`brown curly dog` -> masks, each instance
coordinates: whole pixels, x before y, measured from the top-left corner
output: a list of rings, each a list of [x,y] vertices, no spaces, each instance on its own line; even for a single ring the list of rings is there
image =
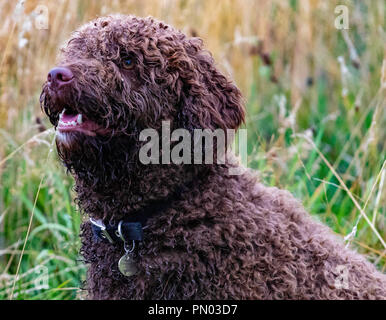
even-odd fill
[[[176,163],[166,164],[143,164],[139,159],[140,150],[147,142],[140,139],[141,130],[150,128],[160,132],[163,121],[170,121],[171,129],[184,128],[190,133],[197,129],[237,129],[244,119],[244,109],[241,94],[237,87],[218,70],[209,52],[204,50],[200,38],[190,38],[171,27],[152,18],[139,18],[132,16],[115,15],[96,19],[78,29],[61,51],[57,67],[51,70],[41,93],[42,108],[56,128],[58,153],[67,169],[75,177],[75,189],[80,210],[88,216],[81,227],[82,246],[81,253],[89,267],[86,288],[91,299],[386,299],[386,277],[362,256],[346,248],[328,228],[314,221],[289,192],[263,186],[249,170],[238,176],[229,174],[229,169],[237,165],[228,157],[225,163],[203,164]]]

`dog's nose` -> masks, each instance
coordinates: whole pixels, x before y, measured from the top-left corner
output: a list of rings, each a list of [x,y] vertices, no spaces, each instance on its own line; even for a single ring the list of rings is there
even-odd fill
[[[73,74],[69,68],[63,67],[56,67],[52,69],[51,69],[49,73],[48,72],[47,80],[50,84],[55,85],[59,87],[68,83],[73,79]]]

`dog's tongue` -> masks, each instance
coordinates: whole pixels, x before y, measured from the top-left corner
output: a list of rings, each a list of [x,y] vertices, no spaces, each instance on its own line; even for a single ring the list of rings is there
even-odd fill
[[[59,118],[58,127],[57,127],[60,132],[75,132],[73,131],[81,132],[85,134],[94,136],[96,133],[104,135],[109,133],[109,130],[103,128],[96,123],[86,118],[81,114],[69,114],[63,111]]]
[[[78,127],[84,127],[84,125],[83,116],[80,114],[69,114],[64,111],[60,114],[59,119],[58,128],[66,128],[68,129]]]
[[[75,114],[77,115],[63,113],[61,116],[60,120],[67,123],[68,122],[72,122],[72,121],[76,122],[79,115],[80,114]]]

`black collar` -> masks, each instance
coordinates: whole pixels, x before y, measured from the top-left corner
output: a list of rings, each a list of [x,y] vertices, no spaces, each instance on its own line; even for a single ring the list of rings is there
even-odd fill
[[[171,206],[174,202],[179,200],[184,192],[189,188],[185,185],[178,188],[177,191],[164,199],[155,201],[144,208],[130,215],[126,218],[114,223],[109,222],[105,223],[100,219],[96,220],[90,218],[93,233],[96,239],[100,241],[109,242],[112,244],[122,242],[127,243],[133,241],[143,241],[143,230],[147,228],[146,221],[157,214],[160,214]]]

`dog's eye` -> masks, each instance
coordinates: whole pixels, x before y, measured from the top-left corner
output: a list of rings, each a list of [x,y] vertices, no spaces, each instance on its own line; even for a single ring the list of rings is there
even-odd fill
[[[124,69],[131,69],[133,66],[133,60],[130,58],[126,58],[122,60],[122,65]]]

